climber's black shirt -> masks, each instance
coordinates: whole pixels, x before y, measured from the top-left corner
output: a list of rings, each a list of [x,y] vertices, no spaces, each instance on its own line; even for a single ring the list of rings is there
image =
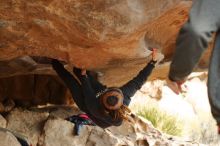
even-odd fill
[[[103,91],[107,88],[105,85],[103,85],[92,77],[89,71],[87,76],[83,75],[81,75],[81,70],[76,68],[73,69],[74,74],[76,75],[79,80],[80,80],[81,84],[72,76],[72,74],[67,71],[59,61],[55,60],[52,61],[52,66],[59,76],[64,82],[71,92],[74,100],[80,109],[86,113],[87,113],[90,118],[99,126],[103,128],[106,128],[110,126],[117,126],[121,125],[122,121],[122,119],[118,120],[113,120],[111,116],[107,113],[106,112],[101,105],[97,96],[96,96],[98,92]],[[154,61],[150,61],[145,68],[141,70],[136,77],[121,87],[119,88],[121,89],[124,96],[124,104],[128,106],[131,100],[131,98],[135,93],[136,91],[140,89],[146,80],[147,78],[151,73],[154,67],[155,63]]]

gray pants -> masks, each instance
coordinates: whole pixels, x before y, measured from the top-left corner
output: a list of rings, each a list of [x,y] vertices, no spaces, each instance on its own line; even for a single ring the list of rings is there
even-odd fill
[[[173,58],[170,69],[169,76],[170,79],[176,81],[185,79],[193,70],[196,65],[201,57],[204,51],[207,47],[212,38],[214,33],[218,31],[220,27],[220,0],[196,0],[193,5],[192,9],[191,9],[188,22],[181,28],[176,44],[176,51]],[[217,121],[217,123],[220,123],[220,35],[217,35],[217,38],[215,42],[215,46],[213,51],[212,56],[211,62],[209,70],[209,76],[208,87],[209,97],[212,113],[214,117]]]
[[[210,101],[211,109],[212,113],[218,124],[220,124],[220,32],[218,32],[217,35],[215,42],[215,45],[212,53],[210,66],[209,67],[208,87],[209,101]]]

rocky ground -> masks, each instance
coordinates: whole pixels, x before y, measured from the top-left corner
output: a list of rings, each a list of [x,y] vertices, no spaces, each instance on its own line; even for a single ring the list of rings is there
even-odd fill
[[[72,66],[98,71],[98,79],[103,83],[109,86],[120,86],[136,75],[145,65],[150,60],[151,48],[156,47],[165,57],[159,66],[157,66],[149,79],[161,78],[164,79],[167,75],[170,60],[173,54],[175,44],[175,40],[180,28],[188,18],[188,12],[192,4],[192,0],[107,0],[93,0],[89,1],[83,0],[40,0],[36,1],[16,0],[0,0],[0,7],[0,112],[4,113],[0,118],[0,126],[8,129],[12,131],[26,136],[33,146],[59,146],[80,145],[95,146],[112,145],[116,146],[137,145],[154,145],[158,146],[165,145],[199,145],[192,142],[185,142],[163,134],[157,130],[148,122],[135,117],[133,119],[135,123],[125,122],[119,127],[112,127],[104,130],[97,127],[84,126],[79,136],[73,135],[74,124],[64,120],[65,117],[75,114],[79,112],[76,108],[68,107],[40,108],[25,109],[15,108],[10,112],[9,111],[15,106],[14,102],[7,102],[7,97],[13,100],[18,104],[27,107],[48,103],[55,104],[68,104],[72,102],[65,97],[69,97],[67,89],[53,76],[46,76],[55,74],[51,67],[49,59],[53,58],[61,60],[68,64],[67,68],[72,71]],[[18,146],[18,142],[10,132],[6,131],[0,131],[0,146]],[[208,51],[201,61],[198,68],[205,68],[207,67],[210,50]]]
[[[73,134],[73,129],[75,125],[70,122],[63,119],[71,115],[80,113],[80,111],[73,107],[51,106],[50,107],[26,109],[18,108],[13,109],[9,114],[2,116],[0,114],[0,126],[14,132],[25,136],[30,143],[34,146],[105,146],[149,146],[195,146],[199,144],[192,142],[188,142],[182,141],[177,138],[166,135],[157,130],[147,121],[138,117],[134,116],[131,117],[131,121],[126,121],[119,127],[113,127],[105,129],[102,129],[97,126],[84,126],[81,130],[80,135],[77,136]],[[0,146],[18,146],[20,145],[14,136],[10,132],[0,131]]]

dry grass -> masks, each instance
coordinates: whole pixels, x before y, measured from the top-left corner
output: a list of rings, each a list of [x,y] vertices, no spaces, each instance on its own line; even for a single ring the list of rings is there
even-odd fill
[[[182,122],[176,117],[168,114],[162,111],[161,111],[157,108],[142,108],[142,110],[139,110],[137,113],[138,115],[143,117],[149,120],[154,126],[155,127],[160,130],[164,132],[165,133],[176,136],[181,136],[183,128]]]

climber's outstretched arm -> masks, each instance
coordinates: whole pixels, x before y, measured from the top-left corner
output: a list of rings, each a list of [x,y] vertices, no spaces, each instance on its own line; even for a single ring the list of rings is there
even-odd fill
[[[70,91],[74,100],[79,108],[84,111],[86,111],[85,105],[84,102],[84,98],[82,93],[82,89],[80,84],[78,82],[72,75],[72,74],[67,71],[61,63],[57,60],[53,59],[52,61],[52,65],[53,69],[57,72],[58,75],[63,81],[66,85]]]
[[[148,63],[146,67],[145,67],[140,71],[136,77],[135,77],[130,81],[121,87],[120,88],[122,91],[124,95],[124,103],[125,105],[129,105],[131,98],[136,92],[136,91],[140,89],[147,79],[147,78],[151,73],[154,68],[157,61],[156,60],[156,50],[153,50],[152,56],[152,60]]]

